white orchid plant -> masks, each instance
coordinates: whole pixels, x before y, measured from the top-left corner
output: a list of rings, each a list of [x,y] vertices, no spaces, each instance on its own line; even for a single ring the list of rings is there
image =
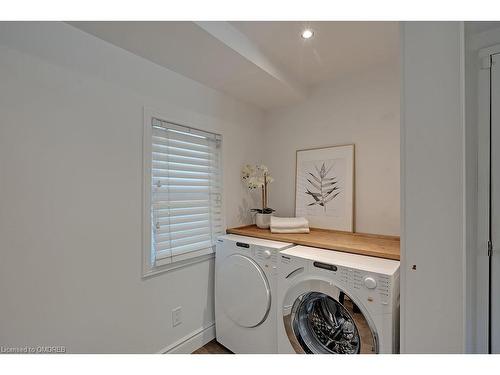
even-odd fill
[[[269,214],[275,211],[275,210],[267,206],[268,196],[268,185],[274,181],[273,177],[270,174],[267,166],[263,165],[252,165],[246,164],[242,169],[241,174],[242,180],[247,186],[251,190],[253,190],[261,188],[262,192],[262,208],[256,209],[251,209],[251,211],[263,214]]]

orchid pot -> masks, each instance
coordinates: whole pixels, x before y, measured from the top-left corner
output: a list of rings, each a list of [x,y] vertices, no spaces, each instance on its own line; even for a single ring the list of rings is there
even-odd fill
[[[255,212],[256,212],[255,219],[256,224],[258,228],[264,229],[268,229],[270,226],[270,221],[274,211],[273,209],[267,208],[264,212],[260,209],[254,209],[250,211]]]

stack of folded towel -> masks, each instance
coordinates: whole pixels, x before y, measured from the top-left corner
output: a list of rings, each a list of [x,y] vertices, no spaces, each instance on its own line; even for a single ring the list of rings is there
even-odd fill
[[[270,229],[272,233],[308,233],[310,232],[309,228],[309,224],[308,220],[302,217],[298,218],[283,218],[271,216],[270,225]]]

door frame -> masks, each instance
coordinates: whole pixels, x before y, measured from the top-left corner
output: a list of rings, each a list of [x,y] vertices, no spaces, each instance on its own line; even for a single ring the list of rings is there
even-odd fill
[[[477,214],[476,293],[475,311],[476,315],[476,338],[478,347],[487,347],[487,352],[491,354],[491,258],[489,248],[491,220],[491,196],[490,192],[491,174],[491,59],[493,55],[500,54],[500,43],[479,50],[478,91],[478,110],[477,117],[478,129],[477,174],[478,178],[477,193],[478,205]]]

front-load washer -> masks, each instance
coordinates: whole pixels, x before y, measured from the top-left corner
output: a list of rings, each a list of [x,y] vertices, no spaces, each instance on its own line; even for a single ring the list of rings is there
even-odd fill
[[[217,341],[235,353],[277,353],[276,330],[276,313],[277,261],[279,251],[292,246],[292,244],[236,235],[225,235],[218,238],[216,249],[215,270],[215,307],[216,337]]]
[[[371,257],[303,246],[296,246],[280,252],[278,264],[278,306],[277,325],[278,353],[344,354],[397,353],[399,348],[399,261]]]

